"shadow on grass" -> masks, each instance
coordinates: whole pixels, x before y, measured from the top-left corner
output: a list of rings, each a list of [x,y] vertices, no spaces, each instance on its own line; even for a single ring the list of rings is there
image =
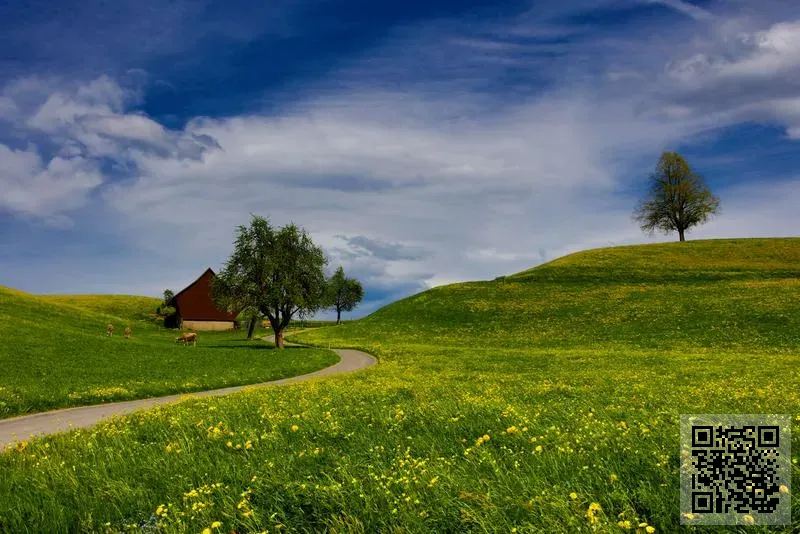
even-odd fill
[[[242,349],[259,350],[271,350],[269,351],[279,350],[274,345],[263,342],[244,345],[220,344],[212,345],[205,345],[202,347],[211,349],[220,348],[224,348],[240,350]],[[293,346],[287,346],[282,350],[293,350],[306,348],[307,347]]]

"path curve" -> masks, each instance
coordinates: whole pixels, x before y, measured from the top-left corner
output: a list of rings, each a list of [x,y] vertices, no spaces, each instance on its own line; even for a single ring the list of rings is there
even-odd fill
[[[343,373],[348,373],[369,367],[377,363],[377,359],[371,355],[361,351],[352,349],[330,349],[340,356],[340,361],[328,367],[309,373],[267,382],[203,391],[96,405],[62,409],[0,420],[0,452],[17,442],[35,436],[41,436],[78,428],[85,428],[93,426],[102,420],[113,416],[126,414],[143,409],[193,398],[218,396],[258,387],[283,385]],[[264,340],[273,341],[273,336],[266,336]],[[303,346],[286,342],[287,346]]]

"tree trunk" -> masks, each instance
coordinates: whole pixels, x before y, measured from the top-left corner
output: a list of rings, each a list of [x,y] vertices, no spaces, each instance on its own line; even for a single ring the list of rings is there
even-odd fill
[[[250,320],[248,328],[247,339],[250,340],[252,339],[256,325],[256,317],[252,317]]]
[[[274,330],[274,336],[275,344],[276,348],[281,349],[285,348],[284,347],[284,341],[283,334],[282,330]]]
[[[337,308],[337,323],[335,324],[339,325],[340,324],[341,316],[341,309]]]
[[[679,240],[680,242],[684,242],[685,240],[685,230],[683,229],[679,229]]]

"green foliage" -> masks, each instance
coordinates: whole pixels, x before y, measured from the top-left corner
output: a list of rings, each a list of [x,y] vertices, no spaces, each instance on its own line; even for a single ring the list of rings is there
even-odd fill
[[[334,363],[337,358],[326,351],[294,349],[283,355],[274,354],[271,343],[244,344],[242,332],[201,332],[197,347],[185,348],[174,343],[175,334],[155,325],[151,312],[159,300],[145,297],[83,295],[79,296],[38,296],[0,287],[0,418],[64,407],[196,391],[265,381],[305,373]],[[109,322],[115,326],[114,337],[107,338],[104,329]],[[132,339],[125,339],[122,333],[126,325],[133,329]],[[262,356],[273,352],[268,359]]]
[[[0,456],[0,523],[10,531],[64,531],[64,525],[84,525],[86,530],[123,530],[128,524],[146,525],[163,532],[199,532],[220,521],[219,531],[342,532],[644,532],[643,522],[661,532],[679,532],[679,415],[685,413],[789,413],[795,418],[793,462],[800,463],[800,376],[799,372],[800,239],[711,241],[606,249],[575,254],[500,281],[457,284],[433,289],[391,305],[359,321],[296,333],[292,339],[322,345],[361,347],[376,354],[382,363],[363,372],[279,388],[268,388],[216,399],[201,399],[121,418],[98,427],[40,440]],[[769,533],[800,531],[800,500],[793,499],[793,525],[769,528]],[[594,526],[586,513],[595,502],[600,507]],[[793,485],[800,488],[800,471],[793,469]]]
[[[165,289],[163,293],[163,299],[162,301],[164,306],[167,306],[173,298],[174,297],[174,293],[173,291],[169,289]]]
[[[674,231],[678,231],[680,241],[685,241],[685,230],[705,222],[719,211],[719,198],[713,195],[701,178],[691,168],[684,158],[676,152],[664,152],[660,158],[655,171],[652,175],[648,197],[635,209],[634,217],[640,223],[642,230],[651,233],[657,230],[668,234]]]
[[[341,311],[352,311],[361,301],[364,295],[364,291],[361,284],[358,280],[346,277],[342,266],[340,266],[327,282],[326,295],[326,305],[335,309],[337,313],[337,324],[341,323]]]
[[[327,261],[321,249],[314,245],[307,233],[293,224],[275,230],[264,217],[253,216],[249,227],[238,226],[235,248],[224,268],[216,277],[212,285],[212,296],[217,304],[229,310],[255,309],[263,316],[267,317],[273,329],[278,346],[283,347],[281,334],[293,317],[306,317],[312,315],[324,306],[326,283],[323,269]]]

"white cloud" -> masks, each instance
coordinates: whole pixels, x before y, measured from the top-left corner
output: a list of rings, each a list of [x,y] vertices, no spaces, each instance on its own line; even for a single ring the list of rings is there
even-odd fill
[[[456,281],[495,278],[582,248],[646,241],[629,216],[636,199],[625,193],[635,176],[643,180],[660,151],[691,139],[694,134],[749,118],[770,118],[800,129],[797,95],[708,93],[721,86],[725,68],[744,79],[759,78],[758,69],[742,67],[751,59],[769,65],[775,55],[790,69],[794,28],[769,23],[766,30],[749,29],[730,51],[723,40],[742,33],[743,24],[715,33],[725,23],[716,19],[693,40],[693,29],[678,28],[661,42],[652,28],[643,36],[594,41],[600,74],[585,84],[557,83],[549,90],[519,97],[493,96],[476,89],[489,77],[503,74],[501,62],[475,74],[473,56],[449,58],[451,50],[479,48],[512,60],[536,47],[520,47],[503,39],[563,35],[577,30],[543,31],[548,27],[538,20],[493,26],[488,37],[409,36],[346,65],[326,86],[299,103],[267,113],[191,120],[182,131],[173,131],[130,109],[137,99],[107,78],[83,86],[63,87],[25,81],[32,90],[20,91],[21,83],[3,93],[15,103],[28,126],[58,146],[58,155],[47,162],[43,150],[0,151],[0,162],[18,170],[0,177],[19,192],[3,207],[30,215],[52,216],[79,207],[102,179],[111,180],[102,191],[103,220],[138,257],[126,278],[132,287],[143,287],[152,279],[151,295],[194,278],[207,266],[218,267],[231,250],[235,225],[247,224],[250,213],[268,215],[277,226],[293,221],[307,228],[338,264],[389,299],[420,288]],[[723,194],[724,216],[698,232],[696,236],[752,235],[798,224],[786,198],[797,198],[789,189],[761,195],[756,190]],[[382,72],[403,70],[409,49],[414,59],[429,57],[452,79],[441,85],[424,83],[372,84]],[[125,165],[130,174],[124,182],[100,175],[96,166],[100,156]],[[573,44],[558,45],[566,59],[544,73],[553,79],[578,62],[569,61]],[[668,1],[673,8],[692,11],[686,2]],[[667,58],[676,59],[665,75],[662,70]],[[595,57],[583,50],[576,55],[582,60]],[[782,216],[767,216],[777,205]]]
[[[80,157],[66,158],[56,157],[44,163],[33,147],[26,150],[13,150],[4,145],[0,145],[0,188],[4,192],[0,198],[0,208],[16,213],[50,218],[61,213],[84,205],[88,193],[102,182],[102,175],[92,163]]]

